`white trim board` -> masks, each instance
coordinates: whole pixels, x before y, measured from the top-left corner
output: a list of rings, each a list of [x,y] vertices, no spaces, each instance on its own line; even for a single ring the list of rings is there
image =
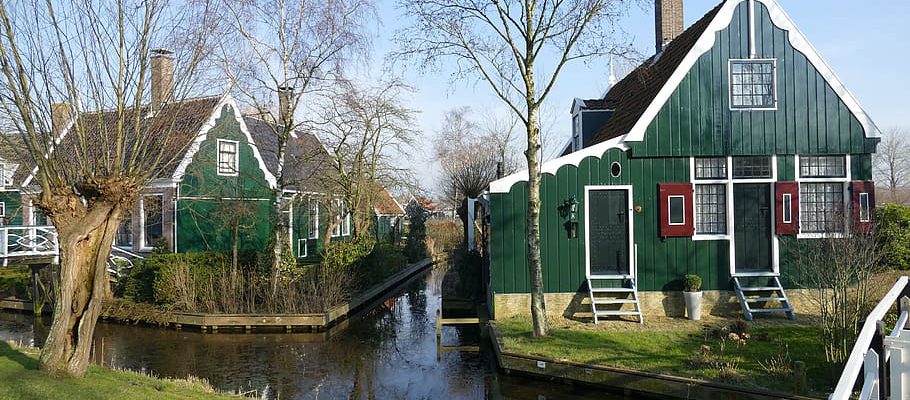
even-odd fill
[[[727,0],[706,29],[649,106],[627,135],[625,140],[631,142],[639,142],[643,140],[648,127],[702,55],[710,51],[715,45],[716,33],[728,27],[738,6],[746,1],[758,1],[767,7],[771,20],[776,27],[787,31],[790,44],[805,56],[812,66],[819,72],[861,124],[867,138],[881,138],[880,131],[857,100],[832,70],[830,66],[789,17],[776,0]]]
[[[601,159],[606,151],[612,149],[618,149],[624,151],[630,150],[624,142],[624,137],[618,137],[597,144],[547,162],[541,165],[541,174],[545,173],[555,175],[561,167],[568,165],[578,166],[582,160],[588,157],[593,157]],[[514,184],[523,181],[528,181],[529,177],[529,170],[523,170],[490,183],[490,193],[508,193]]]
[[[184,176],[188,167],[192,162],[195,155],[201,147],[201,144],[208,138],[208,133],[216,124],[221,115],[223,109],[226,105],[232,108],[234,117],[253,152],[254,157],[257,161],[266,181],[269,183],[271,189],[277,188],[277,179],[267,168],[257,146],[250,133],[240,112],[240,109],[229,93],[226,93],[218,104],[214,107],[210,116],[199,132],[187,151],[176,169],[172,178],[173,181],[180,181]]]
[[[590,279],[630,279],[637,280],[637,246],[634,238],[633,185],[589,185],[584,187],[584,217],[585,267],[586,277]],[[622,190],[627,192],[627,223],[628,245],[629,247],[627,256],[629,273],[622,275],[592,275],[590,268],[590,241],[589,216],[588,207],[590,203],[589,198],[590,191],[606,191],[608,190]]]

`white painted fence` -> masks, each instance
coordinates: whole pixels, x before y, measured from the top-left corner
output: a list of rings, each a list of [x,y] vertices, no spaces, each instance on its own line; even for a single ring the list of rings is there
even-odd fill
[[[854,388],[861,374],[863,378],[859,400],[910,399],[910,330],[907,325],[910,320],[910,301],[908,287],[908,276],[900,278],[867,317],[836,387],[829,397],[829,400],[849,400],[853,394]],[[884,318],[899,300],[899,318],[890,333],[886,332]]]
[[[45,257],[57,257],[59,254],[59,247],[56,230],[53,226],[17,226],[13,227],[0,227],[0,257],[5,265],[11,260],[24,258]]]

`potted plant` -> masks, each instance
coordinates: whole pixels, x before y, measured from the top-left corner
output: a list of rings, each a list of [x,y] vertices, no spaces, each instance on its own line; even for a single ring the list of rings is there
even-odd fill
[[[684,283],[685,289],[684,294],[687,316],[690,320],[700,320],[701,314],[701,308],[702,294],[701,290],[702,280],[700,276],[694,274],[690,274],[684,276]]]

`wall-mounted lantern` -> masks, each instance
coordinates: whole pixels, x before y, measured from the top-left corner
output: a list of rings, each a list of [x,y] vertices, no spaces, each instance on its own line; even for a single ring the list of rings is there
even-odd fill
[[[573,196],[563,202],[559,207],[560,216],[566,220],[565,226],[569,238],[573,239],[578,237],[578,230],[577,209],[579,203],[576,198]]]

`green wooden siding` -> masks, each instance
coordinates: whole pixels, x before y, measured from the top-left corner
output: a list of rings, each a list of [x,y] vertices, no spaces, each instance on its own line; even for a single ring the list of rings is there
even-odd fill
[[[23,215],[22,198],[22,194],[18,191],[2,191],[0,194],[0,202],[3,202],[5,206],[5,212],[3,225],[10,225],[12,226],[23,225],[24,221]]]
[[[179,197],[177,203],[177,223],[176,236],[177,248],[179,252],[200,251],[231,251],[231,228],[235,223],[241,226],[240,249],[261,250],[267,248],[270,229],[273,198],[264,174],[246,137],[242,132],[231,108],[225,107],[188,167],[179,188]],[[237,176],[218,176],[217,171],[217,139],[235,140],[239,143],[238,165],[240,170]]]
[[[729,59],[749,59],[747,3],[743,2],[737,9],[729,27],[718,32],[713,49],[702,55],[647,129],[644,141],[629,143],[636,157],[658,156],[807,154],[860,154],[873,152],[878,139],[867,139],[861,125],[806,57],[790,45],[787,32],[774,26],[764,5],[756,2],[756,48],[758,58],[772,58],[777,60],[776,68],[778,100],[777,111],[731,111],[729,101]]]

